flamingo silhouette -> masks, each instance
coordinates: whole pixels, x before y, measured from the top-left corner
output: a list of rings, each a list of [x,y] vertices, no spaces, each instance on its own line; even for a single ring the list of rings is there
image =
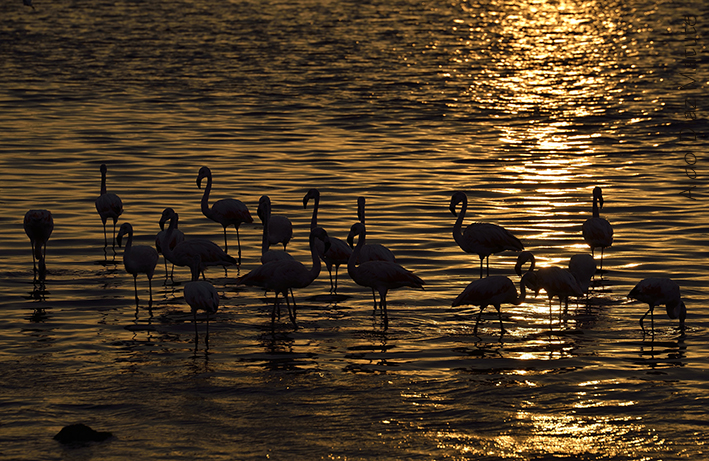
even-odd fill
[[[378,260],[396,262],[396,258],[392,251],[383,245],[378,243],[368,243],[362,246],[359,258],[357,264],[368,261],[373,261]],[[366,225],[365,220],[365,210],[366,198],[360,196],[357,201],[358,209],[358,218],[361,223]]]
[[[552,297],[559,297],[560,307],[565,303],[564,311],[568,310],[568,300],[569,296],[574,296],[578,297],[583,296],[583,291],[579,283],[574,276],[569,270],[560,268],[555,266],[543,268],[535,271],[535,257],[530,251],[523,251],[518,257],[515,270],[518,275],[522,275],[522,266],[530,260],[531,264],[527,272],[529,275],[525,281],[527,287],[533,289],[536,297],[541,288],[545,290],[549,299],[550,315],[550,325],[552,320]]]
[[[626,297],[647,303],[649,307],[648,311],[641,317],[639,322],[642,330],[645,332],[643,321],[646,316],[650,313],[652,334],[654,335],[654,308],[659,305],[665,304],[667,314],[670,319],[674,319],[679,318],[680,329],[683,333],[685,329],[686,307],[681,297],[679,284],[669,278],[663,278],[651,277],[641,281],[631,290]]]
[[[186,266],[190,268],[193,281],[198,280],[200,272],[204,278],[204,271],[207,266],[220,265],[225,267],[236,264],[237,260],[226,253],[217,244],[207,239],[197,238],[195,239],[186,239],[182,242],[178,243],[173,249],[168,246],[162,248],[163,254],[169,261],[178,266]],[[173,237],[173,235],[177,228],[179,216],[171,207],[164,210],[160,220],[161,227],[169,220],[169,224],[165,237],[169,242]]]
[[[495,307],[497,311],[500,324],[501,334],[506,333],[501,316],[501,304],[506,303],[519,305],[526,300],[526,283],[528,278],[532,276],[529,271],[522,276],[520,283],[520,293],[519,297],[513,282],[507,276],[490,276],[471,282],[456,298],[451,305],[454,307],[465,305],[474,305],[480,307],[473,333],[477,336],[477,330],[481,317],[482,313],[487,306],[491,305]]]
[[[374,308],[376,313],[377,303],[375,291],[380,295],[379,307],[384,319],[384,327],[388,329],[388,318],[386,297],[389,290],[405,287],[419,288],[423,289],[424,281],[412,272],[391,261],[368,261],[357,265],[356,262],[360,255],[363,247],[366,243],[366,226],[360,222],[353,224],[347,238],[348,243],[353,246],[354,236],[360,236],[348,262],[348,272],[353,281],[361,286],[372,288],[374,300]]]
[[[216,289],[210,282],[204,281],[190,281],[185,284],[184,291],[184,296],[185,300],[191,308],[195,329],[195,345],[198,340],[197,317],[197,310],[203,310],[206,312],[206,337],[205,344],[208,345],[209,331],[209,316],[216,313],[219,305],[219,296]]]
[[[135,299],[137,308],[139,301],[137,287],[137,275],[142,272],[147,276],[149,283],[150,297],[149,306],[152,306],[152,285],[151,281],[159,258],[157,251],[153,247],[141,245],[133,245],[133,229],[130,223],[126,222],[121,225],[116,239],[120,248],[123,235],[128,235],[127,241],[124,249],[123,260],[126,272],[134,276]]]
[[[294,297],[292,311],[288,297],[288,291],[294,288],[304,288],[310,285],[319,275],[321,268],[320,258],[315,247],[315,240],[318,239],[322,241],[326,250],[329,246],[329,238],[325,230],[319,227],[311,230],[309,237],[309,245],[311,252],[312,266],[309,270],[302,262],[291,260],[274,260],[262,265],[243,276],[237,278],[237,284],[260,287],[268,291],[274,291],[276,295],[272,312],[272,326],[274,326],[276,310],[280,311],[278,295],[282,293],[287,303],[290,318],[293,324],[297,329],[296,312],[297,308]]]
[[[453,215],[457,217],[453,231],[453,235],[456,242],[467,253],[477,254],[480,258],[480,278],[483,278],[483,260],[487,257],[487,275],[489,275],[489,256],[506,250],[517,251],[522,251],[524,248],[520,240],[504,228],[495,224],[487,223],[475,223],[471,224],[462,232],[462,225],[467,208],[467,195],[463,192],[457,190],[452,196],[449,208]],[[456,206],[462,202],[462,207],[460,213],[456,215]]]
[[[574,254],[570,259],[568,269],[576,279],[583,293],[587,294],[591,284],[591,280],[597,269],[595,260],[591,255],[585,254]]]
[[[106,225],[108,218],[111,218],[113,222],[113,247],[115,247],[115,229],[118,218],[123,212],[123,205],[121,200],[116,194],[107,192],[106,184],[107,168],[105,164],[100,165],[101,179],[101,184],[100,195],[95,202],[96,209],[103,223],[104,235],[104,247],[107,247]]]
[[[209,197],[212,187],[212,175],[211,171],[208,167],[204,166],[200,168],[196,182],[199,189],[201,189],[201,181],[206,178],[207,182],[201,202],[201,210],[206,217],[222,225],[224,234],[225,250],[228,254],[227,227],[233,225],[236,229],[238,249],[238,264],[241,264],[241,248],[240,243],[239,228],[242,223],[252,223],[253,220],[246,206],[241,201],[234,199],[222,199],[215,202],[210,209],[209,204]]]
[[[601,247],[601,254],[600,271],[602,271],[603,263],[603,253],[605,248],[611,246],[613,241],[613,230],[611,224],[605,219],[600,217],[600,211],[603,207],[603,199],[601,187],[594,187],[593,193],[592,217],[586,220],[582,226],[582,236],[590,248],[595,259],[594,249]]]
[[[271,209],[271,203],[270,198],[266,195],[260,197],[257,213],[263,224],[262,249],[261,263],[264,264],[271,261],[278,260],[294,260],[293,256],[284,250],[271,250],[269,237],[270,233]]]
[[[339,266],[347,263],[352,252],[351,248],[343,240],[330,236],[329,237],[330,247],[326,252],[324,246],[320,240],[316,240],[316,249],[318,254],[325,264],[329,274],[330,284],[330,294],[337,294]],[[313,212],[311,220],[311,230],[318,227],[317,216],[319,208],[320,194],[316,188],[312,188],[306,194],[303,199],[303,205],[305,210],[310,199],[314,200]],[[332,269],[333,265],[335,268],[335,276],[333,283]]]
[[[54,227],[52,215],[50,211],[41,209],[29,210],[24,217],[24,229],[31,242],[33,261],[33,270],[35,278],[39,278],[40,280],[44,280],[46,276],[46,245]]]
[[[169,277],[174,280],[173,276],[174,274],[174,268],[175,264],[170,261],[172,265],[172,270],[169,274],[167,269],[168,258],[163,252],[162,248],[168,246],[172,249],[179,243],[183,242],[185,239],[184,233],[175,227],[170,235],[170,240],[167,239],[168,233],[164,226],[164,222],[159,222],[161,230],[156,236],[155,245],[159,254],[163,254],[164,264],[165,262],[166,279]],[[173,211],[172,208],[166,208],[163,213]]]

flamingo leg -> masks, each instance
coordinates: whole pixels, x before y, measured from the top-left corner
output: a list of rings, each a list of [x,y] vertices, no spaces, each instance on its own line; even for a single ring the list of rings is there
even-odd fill
[[[501,316],[501,309],[499,305],[497,306],[495,306],[497,310],[498,314],[498,318],[500,323],[501,334],[507,333],[503,325],[502,319]]]
[[[639,322],[642,330],[643,330],[644,333],[645,331],[643,323],[644,318],[649,314],[651,314],[651,319],[653,318],[653,314],[654,306],[652,305],[648,305],[650,306],[647,312],[640,318]],[[654,320],[652,323],[653,331],[654,329]]]
[[[152,307],[153,302],[152,293],[152,284],[151,277],[148,277],[149,285],[149,307]]]
[[[484,257],[482,256],[480,256],[480,277],[482,280],[483,276],[483,261]]]
[[[372,292],[374,301],[374,313],[376,314],[377,305],[377,301],[375,292],[374,288],[372,288]]]
[[[335,280],[333,293],[336,294],[337,294],[338,277],[338,273],[339,265],[336,265],[335,268]]]
[[[137,274],[135,274],[134,277],[134,284],[135,294],[136,308],[138,307],[139,303],[138,293],[137,288]]]
[[[489,254],[486,259],[486,270],[487,276],[491,275],[489,273]]]
[[[237,236],[238,256],[237,261],[239,266],[241,263],[241,249],[240,242],[239,229],[239,225],[236,225],[235,227]]]
[[[480,322],[482,313],[484,309],[487,306],[481,306],[477,316],[475,325],[474,330],[474,335],[478,336],[477,335],[477,331],[479,322]]]
[[[388,329],[388,314],[386,302],[386,293],[385,291],[382,295],[380,292],[380,308],[382,312],[384,324],[384,330]]]
[[[224,226],[223,229],[225,244],[225,252],[228,253],[228,248],[227,237],[226,226]]]

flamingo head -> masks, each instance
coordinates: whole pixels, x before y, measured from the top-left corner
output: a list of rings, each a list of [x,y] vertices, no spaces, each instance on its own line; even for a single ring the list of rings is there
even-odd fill
[[[161,216],[159,223],[161,230],[164,230],[164,224],[172,219],[177,219],[177,213],[171,208],[169,207],[164,209]]]
[[[202,179],[207,178],[209,182],[210,179],[211,181],[211,171],[208,167],[204,166],[200,168],[196,181],[197,186],[201,189],[201,185]]]
[[[101,164],[100,167],[100,171],[102,175],[106,175],[107,173],[107,168],[106,164]]]
[[[319,202],[320,194],[317,188],[310,188],[306,194],[303,199],[303,205],[304,209],[307,208],[307,205],[310,199],[316,200],[316,204]]]
[[[271,209],[271,205],[270,198],[266,195],[262,195],[259,200],[259,204],[257,210],[257,214],[260,220],[264,222],[270,218]]]
[[[517,262],[515,266],[515,271],[518,276],[522,276],[522,267],[526,262],[531,261],[530,268],[529,266],[528,272],[534,271],[535,265],[535,258],[533,254],[529,251],[524,251],[519,254]]]
[[[465,193],[461,191],[456,191],[452,196],[449,208],[453,215],[457,217],[456,207],[459,203],[464,202],[462,203],[467,204],[467,197]]]
[[[362,222],[358,222],[353,224],[347,237],[347,242],[352,249],[354,246],[354,237],[360,235],[358,236],[364,235],[366,231],[365,226]]]
[[[600,187],[596,186],[593,190],[593,198],[594,202],[598,202],[599,209],[602,210],[603,206],[603,201],[602,190]]]
[[[119,246],[120,247],[121,247],[122,241],[122,237],[127,234],[130,236],[128,237],[132,236],[133,232],[132,226],[130,223],[126,222],[122,224],[116,237],[116,240]]]
[[[357,200],[357,207],[358,219],[360,222],[365,223],[365,205],[366,201],[365,197],[360,196]]]

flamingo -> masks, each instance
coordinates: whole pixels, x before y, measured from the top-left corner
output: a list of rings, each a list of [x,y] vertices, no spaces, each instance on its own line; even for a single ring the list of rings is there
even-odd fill
[[[462,228],[462,224],[467,208],[467,195],[463,192],[457,190],[452,196],[449,208],[453,215],[457,217],[453,231],[453,235],[456,242],[465,252],[476,254],[480,257],[480,278],[483,278],[483,260],[487,257],[487,275],[489,275],[489,256],[506,250],[517,251],[522,251],[524,248],[520,240],[504,228],[495,224],[487,223],[474,223],[469,225],[463,233]],[[456,206],[462,202],[462,207],[460,213],[456,215]]]
[[[191,308],[193,316],[195,328],[195,344],[198,340],[197,317],[197,310],[203,310],[206,312],[206,331],[207,339],[204,343],[208,343],[209,329],[209,316],[216,313],[219,305],[219,296],[217,291],[211,283],[206,281],[190,281],[185,284],[184,291],[184,296],[185,300]]]
[[[396,262],[395,256],[392,251],[383,245],[376,243],[368,243],[361,248],[360,258],[357,262],[358,264],[362,262],[379,260],[386,261]],[[360,196],[357,201],[358,207],[358,218],[361,223],[365,225],[365,207],[366,199]]]
[[[613,241],[613,230],[611,224],[605,219],[600,217],[599,213],[603,206],[603,198],[601,188],[597,186],[593,190],[593,201],[592,210],[593,216],[585,221],[582,226],[582,234],[584,239],[591,249],[593,255],[595,258],[594,249],[600,247],[601,249],[601,256],[600,271],[602,271],[603,255],[604,249],[611,246]]]
[[[271,210],[271,203],[270,198],[266,195],[260,197],[257,213],[263,224],[262,249],[261,263],[264,264],[270,261],[277,260],[295,260],[292,256],[284,250],[270,250],[270,243],[269,238],[270,232]]]
[[[591,283],[591,280],[596,271],[596,265],[595,260],[591,255],[585,254],[574,254],[570,259],[568,269],[574,276],[579,284],[584,294],[587,294]]]
[[[104,247],[107,247],[106,224],[109,217],[113,220],[113,245],[115,249],[115,229],[118,218],[123,213],[123,205],[121,199],[115,194],[107,192],[106,184],[107,168],[105,164],[100,165],[101,179],[101,183],[100,196],[96,199],[95,204],[98,213],[102,221],[104,230]]]
[[[419,288],[423,289],[424,281],[412,272],[398,264],[390,261],[368,261],[357,265],[356,261],[360,255],[363,247],[366,243],[366,226],[360,222],[353,224],[347,238],[348,243],[353,246],[354,236],[360,236],[348,263],[348,272],[353,281],[359,285],[371,288],[374,299],[374,308],[376,313],[377,302],[375,291],[379,292],[380,298],[379,305],[380,311],[384,317],[384,327],[388,328],[388,318],[386,302],[386,295],[389,290],[404,287]]]
[[[168,259],[164,254],[162,247],[169,246],[172,250],[179,243],[183,242],[185,239],[184,233],[176,228],[171,233],[169,242],[167,239],[168,232],[164,227],[164,222],[160,222],[161,231],[156,236],[155,245],[159,254],[163,254],[163,258],[165,263],[166,279],[169,277],[173,279],[174,269],[174,262],[173,264],[172,271],[169,275],[167,267]],[[173,208],[166,208],[163,213],[168,212]]]
[[[44,280],[46,273],[46,265],[45,261],[46,253],[46,245],[54,227],[52,215],[50,211],[42,209],[37,210],[30,210],[25,214],[24,221],[24,229],[31,242],[33,261],[33,269],[36,279],[39,275],[39,280]]]
[[[201,272],[204,278],[204,270],[206,266],[218,265],[227,266],[237,264],[237,260],[226,253],[216,244],[207,239],[198,238],[194,239],[186,239],[178,244],[172,249],[169,245],[162,248],[164,256],[171,262],[178,266],[186,266],[190,268],[193,281],[197,281]],[[160,221],[162,227],[168,220],[170,223],[166,232],[166,238],[169,242],[177,228],[179,216],[172,208],[168,208],[163,211]]]
[[[506,333],[501,316],[501,303],[508,303],[516,305],[520,305],[526,298],[526,286],[527,278],[532,276],[532,272],[527,272],[522,277],[520,283],[520,293],[519,297],[513,282],[507,276],[491,276],[471,282],[456,298],[451,305],[455,307],[462,305],[474,305],[480,307],[473,333],[477,336],[477,329],[483,310],[489,305],[493,305],[497,311],[500,324],[501,334]]]
[[[287,303],[290,319],[296,328],[296,303],[293,297],[293,309],[291,310],[288,298],[288,291],[294,288],[304,288],[310,285],[319,275],[321,268],[320,258],[315,247],[315,239],[323,241],[326,252],[329,246],[329,238],[324,230],[320,227],[311,230],[309,237],[309,243],[312,259],[312,266],[309,270],[301,262],[293,260],[281,260],[271,261],[262,265],[236,280],[238,284],[261,287],[268,291],[275,291],[276,297],[272,314],[272,327],[275,321],[276,308],[280,311],[278,295],[282,293]]]
[[[239,228],[242,223],[252,223],[253,220],[246,206],[241,201],[234,199],[222,199],[215,202],[210,209],[209,204],[209,197],[212,187],[212,175],[211,171],[208,167],[204,166],[200,168],[196,182],[200,190],[202,179],[207,178],[207,182],[201,202],[201,210],[206,217],[222,225],[224,234],[225,250],[228,254],[227,227],[233,225],[236,229],[238,249],[238,264],[241,265],[241,250],[239,232]]]
[[[674,319],[679,318],[680,329],[683,333],[685,329],[686,307],[680,295],[680,288],[678,284],[669,278],[663,278],[651,277],[640,281],[629,293],[626,297],[647,303],[650,309],[641,317],[639,323],[644,333],[643,319],[650,313],[652,332],[654,336],[654,308],[658,305],[666,305],[666,311],[670,319]]]
[[[134,277],[134,286],[135,290],[136,308],[138,305],[137,276],[140,272],[146,274],[149,282],[150,298],[149,306],[152,306],[152,285],[151,281],[159,258],[157,251],[153,248],[149,246],[139,245],[133,246],[133,229],[130,223],[126,222],[121,225],[116,239],[120,248],[123,235],[128,235],[124,251],[123,258],[125,270]]]
[[[330,247],[326,252],[324,246],[320,241],[316,241],[316,249],[321,259],[324,261],[329,274],[330,282],[330,294],[337,294],[337,287],[339,266],[347,263],[352,252],[350,247],[343,240],[329,236]],[[317,220],[317,215],[319,207],[320,195],[318,189],[312,188],[306,194],[303,199],[303,205],[305,210],[310,199],[314,200],[313,212],[311,220],[311,230],[318,227]],[[333,283],[332,270],[333,265],[335,268],[335,276]]]
[[[550,323],[552,319],[552,297],[559,297],[560,307],[563,301],[568,309],[568,296],[574,296],[578,297],[583,296],[583,291],[579,283],[570,271],[555,266],[543,268],[534,272],[535,264],[535,257],[530,251],[523,251],[519,256],[515,268],[516,274],[522,275],[521,267],[528,261],[532,261],[527,273],[531,274],[525,282],[527,286],[535,291],[535,296],[543,288],[546,292],[549,300],[550,314]]]

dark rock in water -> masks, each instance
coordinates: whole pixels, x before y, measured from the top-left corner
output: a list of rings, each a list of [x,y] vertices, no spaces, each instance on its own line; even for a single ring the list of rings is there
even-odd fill
[[[60,432],[53,437],[56,440],[63,444],[98,441],[104,441],[113,435],[109,432],[98,432],[83,424],[74,424],[62,428]]]

